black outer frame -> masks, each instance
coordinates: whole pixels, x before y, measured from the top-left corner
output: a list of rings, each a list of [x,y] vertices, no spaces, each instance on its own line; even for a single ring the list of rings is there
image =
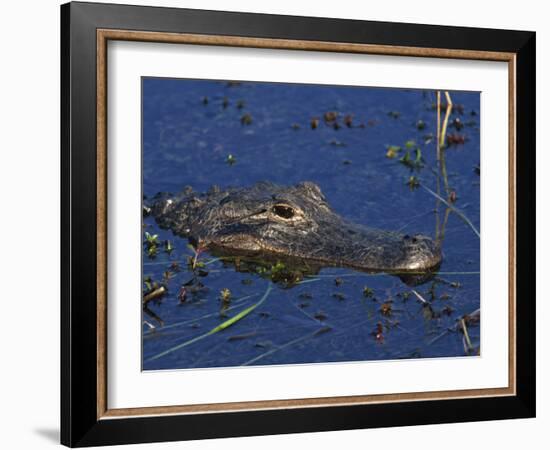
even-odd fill
[[[70,447],[320,431],[535,417],[535,108],[535,33],[531,32],[272,15],[73,2],[61,6],[61,352],[61,443]],[[517,281],[517,350],[516,369],[517,395],[511,396],[290,409],[107,419],[97,420],[97,297],[96,274],[97,267],[96,188],[96,32],[97,28],[272,38],[504,52],[516,53],[516,97]]]

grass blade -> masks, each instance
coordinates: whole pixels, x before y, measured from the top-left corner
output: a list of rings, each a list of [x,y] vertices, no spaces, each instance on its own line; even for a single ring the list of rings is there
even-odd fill
[[[207,337],[225,329],[231,326],[245,317],[264,302],[267,298],[272,288],[272,284],[269,283],[265,293],[261,299],[255,304],[247,308],[216,327],[205,333],[168,349],[149,358],[145,362],[149,362],[160,358],[190,345]]]
[[[178,322],[163,326],[160,330],[156,329],[153,331],[144,332],[143,335],[145,337],[151,334],[157,334],[166,330],[190,324],[195,323],[203,319],[208,318],[219,315],[219,311],[214,313],[211,313],[200,316],[193,319]],[[246,303],[245,300],[258,295],[257,293],[249,295],[238,298],[232,302],[233,305],[224,311],[227,312],[235,309],[242,306],[242,303]]]
[[[431,194],[446,205],[449,209],[456,213],[463,221],[469,225],[476,235],[480,238],[480,233],[470,220],[459,210],[453,206],[439,195],[427,187],[422,184],[421,183],[421,187]]]

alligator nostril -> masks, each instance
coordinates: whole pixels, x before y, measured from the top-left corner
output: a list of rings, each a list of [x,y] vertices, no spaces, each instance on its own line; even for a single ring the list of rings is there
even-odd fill
[[[419,240],[415,237],[412,238],[412,243],[417,243],[418,241]]]

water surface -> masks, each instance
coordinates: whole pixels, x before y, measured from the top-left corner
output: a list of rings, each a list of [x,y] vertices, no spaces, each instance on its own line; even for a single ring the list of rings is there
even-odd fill
[[[437,179],[436,142],[429,136],[436,133],[435,91],[290,84],[144,78],[143,83],[143,193],[148,199],[158,192],[180,192],[187,184],[200,193],[217,184],[220,188],[248,186],[263,180],[286,185],[311,180],[319,185],[334,210],[351,221],[378,228],[436,236],[436,198],[421,186],[412,190],[407,181],[414,175],[420,184],[435,192]],[[292,287],[275,283],[266,300],[254,311],[230,327],[160,357],[154,357],[207,332],[260,300],[271,282],[259,273],[242,273],[207,253],[199,256],[207,276],[200,278],[205,287],[181,302],[177,299],[181,286],[193,276],[186,262],[191,253],[186,240],[159,229],[151,218],[144,219],[144,232],[159,235],[158,241],[169,240],[175,249],[169,254],[161,248],[153,259],[143,249],[143,279],[163,283],[163,274],[169,271],[168,292],[160,301],[147,304],[152,312],[162,319],[164,326],[148,314],[143,315],[143,366],[144,370],[306,363],[465,356],[465,339],[457,327],[457,319],[480,308],[480,238],[456,213],[449,214],[443,245],[444,259],[437,278],[417,287],[406,286],[398,277],[382,274],[368,274],[345,268],[328,268]],[[478,231],[480,226],[479,127],[479,92],[450,92],[456,107],[450,121],[458,119],[464,128],[450,126],[448,133],[466,137],[465,142],[450,146],[445,151],[449,185],[456,193],[455,207],[462,211]],[[413,172],[399,161],[411,139],[420,150],[425,167]],[[479,345],[479,326],[470,326],[467,332],[475,355]],[[339,112],[339,129],[324,123],[323,114],[328,111]],[[222,289],[231,290],[230,309],[220,315]],[[387,148],[393,145],[403,147],[394,159],[387,157]],[[347,114],[353,115],[351,128],[342,121]],[[319,127],[312,129],[310,123],[313,117],[319,117]],[[411,289],[415,289],[430,305],[419,300]],[[181,270],[177,273],[171,265],[176,260]],[[243,123],[246,114],[250,114],[251,124]],[[440,221],[444,216],[444,205],[440,205]]]

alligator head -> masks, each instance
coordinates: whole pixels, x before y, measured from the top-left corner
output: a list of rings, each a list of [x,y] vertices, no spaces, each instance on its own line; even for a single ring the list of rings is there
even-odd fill
[[[429,237],[422,235],[410,235],[376,229],[349,222],[333,211],[318,186],[311,182],[303,182],[293,186],[282,186],[266,182],[262,182],[246,188],[238,188],[222,191],[214,190],[205,195],[187,192],[174,196],[164,194],[157,197],[148,209],[161,227],[171,229],[175,234],[186,237],[195,245],[227,253],[255,256],[267,255],[301,259],[328,266],[346,266],[361,270],[404,274],[434,272],[438,267],[442,259],[440,247]]]

